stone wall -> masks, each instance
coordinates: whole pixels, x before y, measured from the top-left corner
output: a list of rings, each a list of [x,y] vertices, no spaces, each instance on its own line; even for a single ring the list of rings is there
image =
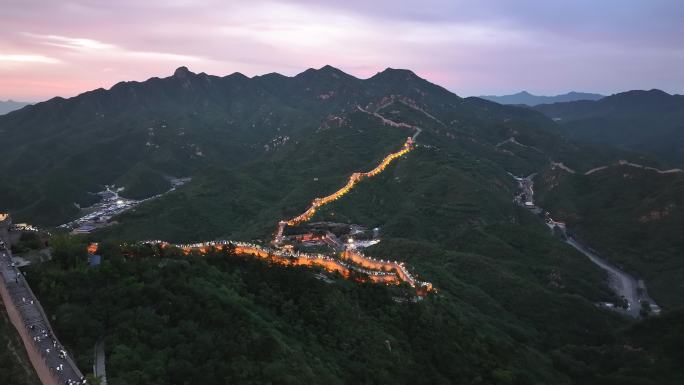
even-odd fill
[[[60,385],[56,377],[49,368],[47,363],[37,349],[31,338],[18,310],[12,300],[7,288],[7,283],[4,278],[0,273],[0,295],[8,315],[8,317],[20,336],[29,358],[37,374],[43,385]]]

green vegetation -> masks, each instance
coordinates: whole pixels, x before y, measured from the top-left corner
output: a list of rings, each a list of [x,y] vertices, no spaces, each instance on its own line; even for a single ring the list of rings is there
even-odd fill
[[[20,338],[12,324],[11,324],[3,307],[0,311],[0,348],[0,384],[23,385],[38,385],[40,382],[32,367]]]
[[[490,257],[467,252],[444,251],[429,242],[391,239],[375,252],[412,255],[411,264],[435,282],[440,291],[422,301],[412,302],[409,288],[359,284],[338,278],[328,285],[307,268],[289,268],[246,257],[230,256],[221,253],[185,256],[144,247],[132,257],[123,257],[120,248],[110,242],[102,244],[103,265],[91,269],[82,263],[66,268],[60,259],[29,268],[28,277],[69,350],[75,353],[80,368],[91,368],[94,342],[104,335],[107,348],[109,384],[186,384],[261,383],[307,384],[386,383],[411,384],[455,383],[520,384],[554,383],[601,384],[617,382],[629,374],[630,383],[657,384],[681,380],[679,351],[672,344],[658,345],[650,337],[670,333],[674,344],[681,340],[681,330],[657,324],[640,325],[636,332],[623,320],[597,308],[582,295],[600,295],[593,285],[584,287],[582,280],[590,281],[592,276],[571,279],[569,270],[587,268],[589,263],[543,232],[537,222],[530,221],[523,225],[527,238],[500,236],[495,249],[511,251]],[[550,255],[550,260],[531,268],[526,260],[541,261],[540,255]],[[489,242],[474,241],[466,248],[489,247]],[[491,240],[501,231],[492,229],[488,234]],[[556,274],[545,274],[551,266]]]
[[[376,177],[360,183],[349,195],[322,210],[314,220],[327,219],[381,227],[383,241],[368,252],[375,256],[404,260],[417,276],[430,281],[440,290],[420,303],[396,303],[392,297],[405,298],[410,291],[371,285],[359,285],[339,279],[330,284],[314,279],[314,272],[222,255],[188,258],[173,254],[138,253],[141,258],[123,259],[114,241],[103,244],[105,264],[98,268],[59,268],[60,261],[35,269],[29,274],[51,312],[57,315],[57,325],[84,368],[90,366],[89,352],[97,338],[104,335],[108,345],[110,383],[162,383],[189,378],[208,384],[227,382],[318,383],[453,383],[579,383],[597,384],[621,380],[624,373],[638,367],[630,380],[656,384],[679,375],[670,352],[651,348],[634,355],[627,347],[629,321],[595,307],[594,302],[616,300],[605,284],[605,276],[587,259],[552,236],[539,220],[511,202],[516,187],[501,166],[474,156],[456,144],[437,147],[420,147]],[[298,213],[313,197],[335,190],[352,170],[370,168],[380,155],[351,156],[342,148],[323,155],[327,161],[305,161],[319,152],[297,148],[298,159],[283,151],[283,158],[310,165],[311,169],[252,163],[250,177],[206,179],[202,176],[187,187],[122,217],[124,225],[99,236],[115,239],[175,236],[193,238],[214,230],[215,237],[234,227],[237,240],[243,227],[257,237],[268,238],[279,218]],[[383,127],[357,134],[343,128],[327,130],[309,145],[322,148],[318,141],[349,145],[349,152],[375,144],[375,154],[394,148],[390,143],[366,140],[368,135],[391,136]],[[227,200],[260,199],[253,212],[239,217],[237,212],[219,217],[223,223],[212,224],[211,209],[201,207],[217,200],[216,211],[226,214]],[[183,222],[193,215],[175,217],[182,205],[178,197],[210,222]],[[326,187],[309,194],[314,176],[327,174],[333,174]],[[253,188],[269,181],[283,184],[269,195]],[[437,142],[437,135],[426,131],[425,143]],[[61,288],[50,294],[48,287]],[[627,358],[616,362],[613,355]],[[293,207],[279,211],[271,207]],[[403,131],[394,138],[400,143]]]
[[[592,156],[575,156],[579,150],[552,133],[553,123],[542,115],[527,109],[501,105],[476,98],[463,99],[418,77],[410,71],[388,69],[367,80],[356,79],[330,66],[317,70],[310,70],[291,78],[275,74],[251,78],[238,74],[222,77],[194,74],[183,68],[167,79],[152,78],[144,82],[122,82],[107,90],[95,90],[69,99],[55,98],[0,117],[0,128],[7,141],[16,144],[3,152],[4,161],[0,165],[0,201],[17,221],[28,221],[40,225],[59,225],[79,214],[75,202],[82,207],[93,203],[97,198],[93,193],[112,183],[125,187],[124,196],[135,198],[150,196],[167,189],[169,177],[199,176],[212,170],[239,174],[251,162],[278,159],[279,152],[295,153],[291,149],[330,129],[345,127],[352,130],[374,129],[378,126],[358,127],[347,120],[361,106],[375,109],[392,97],[397,100],[383,109],[390,118],[417,122],[427,127],[438,142],[457,141],[478,155],[513,166],[512,172],[537,170],[539,160],[507,155],[493,146],[510,137],[554,155],[569,164],[591,162]],[[426,109],[441,122],[434,121],[407,105]],[[343,169],[344,164],[331,163],[333,169]],[[362,145],[357,154],[365,153]]]
[[[41,234],[38,232],[25,232],[21,234],[18,244],[12,246],[13,253],[21,253],[26,252],[32,250],[38,250],[46,246],[41,238]]]
[[[109,383],[117,385],[187,383],[217,384],[230,383],[258,383],[321,384],[358,382],[413,384],[449,383],[458,377],[460,383],[498,383],[497,378],[510,376],[528,382],[550,382],[555,376],[550,362],[511,337],[468,316],[471,310],[457,306],[458,298],[433,297],[418,303],[396,303],[392,299],[394,289],[373,285],[360,285],[342,280],[329,284],[316,280],[309,270],[268,266],[261,262],[234,257],[182,258],[147,258],[125,261],[115,254],[106,254],[106,264],[96,269],[83,268],[63,270],[46,267],[31,270],[29,274],[44,303],[56,317],[55,325],[72,351],[81,352],[77,357],[80,367],[89,367],[91,347],[99,336],[106,335]],[[527,368],[529,361],[537,364]]]
[[[322,131],[303,141],[238,169],[210,169],[200,174],[186,187],[123,215],[118,219],[126,224],[109,229],[103,234],[106,238],[123,240],[138,239],[162,239],[176,242],[206,240],[220,237],[235,239],[269,239],[280,219],[298,214],[314,197],[326,195],[341,187],[352,171],[372,169],[385,153],[398,150],[411,131],[407,129],[380,126],[366,114],[356,112],[348,117],[349,122],[343,126]]]
[[[613,167],[588,175],[569,174],[561,170],[548,171],[536,178],[536,197],[542,207],[550,211],[555,219],[566,221],[569,227],[577,236],[612,261],[646,281],[650,293],[660,306],[679,307],[684,306],[684,288],[681,279],[684,269],[684,175],[676,173],[662,174],[627,166]]]

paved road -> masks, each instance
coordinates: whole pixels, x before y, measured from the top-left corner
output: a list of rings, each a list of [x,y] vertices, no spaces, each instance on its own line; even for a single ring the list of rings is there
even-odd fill
[[[4,247],[0,247],[0,270],[3,280],[0,284],[5,284],[8,292],[23,321],[29,336],[33,341],[34,345],[41,354],[59,384],[81,384],[82,375],[53,332],[39,302],[32,292],[23,275],[13,263],[11,259],[11,251]]]
[[[594,263],[606,271],[609,275],[609,284],[616,294],[626,299],[629,306],[625,312],[631,316],[636,318],[640,316],[641,301],[647,301],[651,306],[652,310],[659,311],[659,307],[655,303],[648,295],[643,282],[636,279],[634,277],[620,269],[599,256],[594,252],[571,237],[567,237],[566,242],[586,256]]]
[[[97,340],[94,350],[94,373],[96,377],[100,377],[101,380],[100,385],[107,385],[106,375],[105,358],[105,346],[104,339]]]

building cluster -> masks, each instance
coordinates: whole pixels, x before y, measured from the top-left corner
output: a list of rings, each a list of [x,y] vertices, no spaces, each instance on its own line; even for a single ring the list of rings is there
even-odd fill
[[[117,194],[124,188],[117,188],[114,186],[105,186],[106,190],[96,193],[101,198],[99,202],[83,210],[89,213],[68,223],[64,224],[58,227],[72,230],[73,234],[87,234],[99,228],[109,225],[112,218],[145,202],[156,199],[169,192],[173,191],[178,187],[190,181],[190,178],[177,178],[171,180],[172,187],[166,193],[158,194],[142,200],[135,200],[124,198]]]

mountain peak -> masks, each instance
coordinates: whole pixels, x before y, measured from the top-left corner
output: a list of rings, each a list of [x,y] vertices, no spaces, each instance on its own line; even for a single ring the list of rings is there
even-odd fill
[[[327,64],[322,67],[318,69],[314,68],[310,68],[303,72],[297,75],[298,76],[307,76],[325,74],[341,74],[348,75],[342,71],[328,64]]]
[[[396,77],[415,78],[419,77],[412,71],[407,69],[397,69],[389,67],[386,68],[386,69],[379,73],[374,76],[390,77],[388,76]]]
[[[646,98],[653,99],[667,99],[672,96],[666,92],[658,89],[652,89],[648,90],[632,90],[611,95],[609,100],[620,99],[642,99]]]
[[[179,78],[185,78],[193,74],[187,67],[183,66],[179,67],[174,71],[174,72],[173,76]]]
[[[320,79],[325,78],[348,79],[353,79],[354,77],[346,73],[341,70],[330,65],[326,65],[318,69],[310,68],[302,72],[295,76],[297,78],[301,78]]]
[[[324,72],[343,72],[337,68],[334,67],[326,64],[317,71]]]

